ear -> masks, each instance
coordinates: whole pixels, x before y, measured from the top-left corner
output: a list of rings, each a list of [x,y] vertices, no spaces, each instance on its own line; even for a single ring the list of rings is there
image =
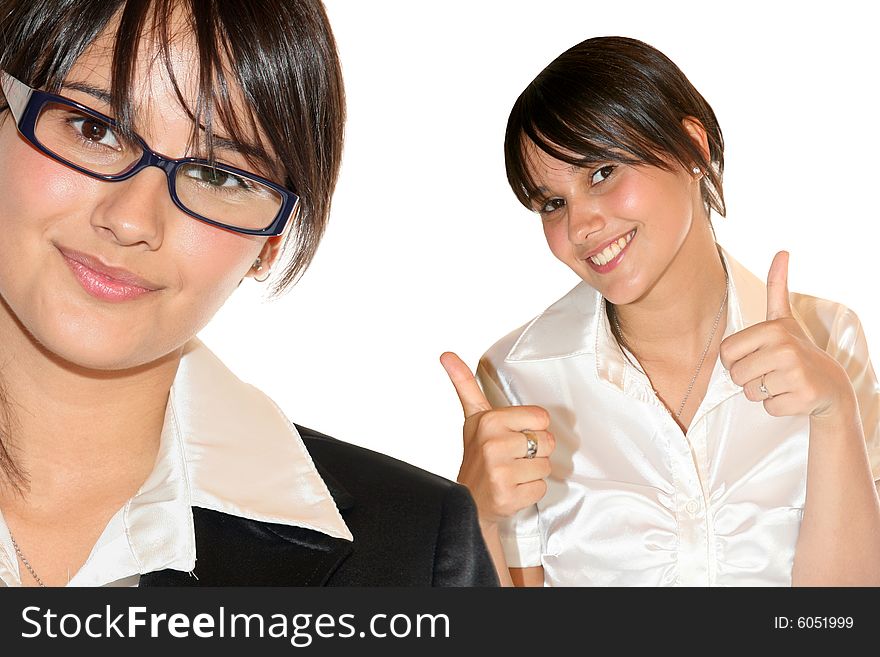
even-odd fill
[[[247,277],[265,276],[268,271],[273,267],[280,253],[281,246],[283,245],[285,234],[278,236],[269,236],[266,240],[258,255],[262,266],[262,268],[258,273],[252,266],[245,275]]]
[[[262,247],[258,255],[260,259],[263,269],[259,272],[260,276],[264,276],[266,272],[274,267],[279,256],[283,245],[294,225],[299,215],[297,210],[287,224],[282,235],[268,237]],[[253,277],[259,274],[252,267],[247,272],[246,276]]]
[[[698,147],[702,153],[706,162],[711,162],[710,152],[706,130],[699,120],[694,117],[686,116],[682,121],[682,125],[685,131]]]

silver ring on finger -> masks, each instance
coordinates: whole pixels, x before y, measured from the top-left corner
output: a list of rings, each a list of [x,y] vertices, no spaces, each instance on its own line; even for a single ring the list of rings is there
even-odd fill
[[[536,456],[538,449],[538,443],[533,432],[525,430],[521,432],[526,436],[527,446],[525,458],[528,459],[532,459]]]
[[[774,397],[769,391],[765,384],[765,380],[766,372],[761,377],[760,386],[759,384],[759,389],[762,394],[766,395],[765,400]]]

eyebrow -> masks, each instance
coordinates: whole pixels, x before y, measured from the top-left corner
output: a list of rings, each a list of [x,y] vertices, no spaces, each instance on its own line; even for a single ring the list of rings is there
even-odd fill
[[[278,175],[283,173],[277,170],[277,164],[265,149],[257,144],[241,142],[215,133],[212,137],[215,149],[234,152],[256,161],[264,166],[269,175]],[[108,90],[82,82],[70,82],[63,84],[62,88],[77,91],[91,96],[107,105],[112,105],[112,96]],[[200,123],[199,128],[204,132],[205,126]]]
[[[112,97],[109,91],[86,83],[78,82],[71,82],[69,83],[64,83],[62,87],[64,89],[69,89],[81,92],[87,94],[108,105],[112,104]]]

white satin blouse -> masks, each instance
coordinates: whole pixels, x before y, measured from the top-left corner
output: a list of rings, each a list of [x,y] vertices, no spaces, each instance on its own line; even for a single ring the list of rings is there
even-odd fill
[[[137,586],[140,575],[166,568],[198,574],[192,507],[196,506],[259,521],[299,526],[339,538],[354,540],[296,429],[268,396],[237,377],[196,337],[187,344],[168,399],[155,467],[137,493],[112,517],[83,566],[70,576],[69,586]],[[20,586],[28,571],[20,571],[7,526],[0,513],[0,586]],[[21,547],[27,557],[26,545]]]
[[[629,364],[613,338],[601,295],[583,282],[538,317],[496,343],[482,358],[476,375],[492,405],[541,405],[549,411],[556,442],[546,496],[536,505],[517,513],[502,529],[502,540],[509,567],[543,566],[546,586],[790,585],[794,553],[805,501],[809,421],[807,417],[771,417],[759,403],[749,401],[718,360],[714,365],[708,389],[685,436],[642,373]],[[880,385],[869,361],[866,340],[857,316],[841,304],[793,292],[790,297],[794,315],[814,341],[845,366],[857,394],[873,477],[880,480]],[[766,285],[722,250],[731,280],[726,336],[766,319]]]

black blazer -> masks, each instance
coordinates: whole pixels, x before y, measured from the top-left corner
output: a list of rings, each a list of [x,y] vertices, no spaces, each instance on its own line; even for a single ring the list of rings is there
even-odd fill
[[[348,586],[497,586],[498,579],[478,526],[475,506],[467,488],[395,459],[295,425],[352,534],[353,543],[304,528],[255,521],[202,508],[193,507],[197,559],[193,575],[175,570],[165,570],[141,575],[139,586],[317,585]]]

